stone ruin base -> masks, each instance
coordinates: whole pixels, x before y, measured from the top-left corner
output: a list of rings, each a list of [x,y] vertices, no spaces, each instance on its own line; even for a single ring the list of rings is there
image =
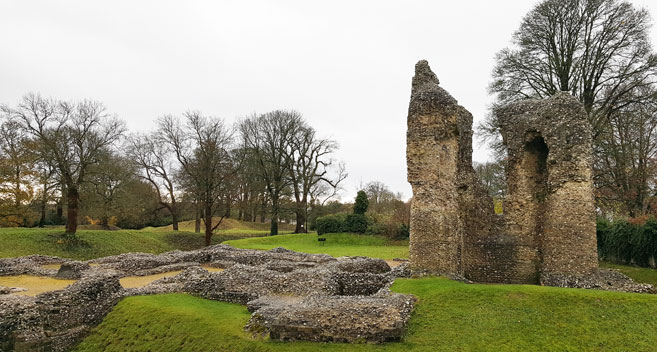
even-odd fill
[[[640,293],[657,294],[657,290],[652,284],[638,283],[616,269],[595,269],[592,273],[586,274],[543,273],[540,275],[539,282],[541,286],[546,286],[566,288],[591,289],[631,293]],[[408,277],[417,278],[432,276],[440,276],[448,278],[451,280],[472,284],[477,282],[468,279],[461,275],[457,275],[449,273],[434,272],[426,270],[413,270],[407,269],[409,272]]]
[[[653,285],[647,284],[637,283],[627,276],[613,269],[596,269],[593,273],[586,275],[568,275],[560,273],[543,273],[541,276],[541,285],[548,286],[571,288],[596,289],[600,290],[639,293],[649,293],[653,294],[657,293]]]
[[[217,245],[194,251],[177,251],[156,255],[141,253],[131,253],[97,259],[85,262],[71,261],[56,257],[34,256],[0,259],[0,276],[27,274],[79,280],[62,290],[47,292],[33,297],[10,294],[10,290],[0,287],[0,350],[31,351],[66,351],[83,339],[112,309],[122,298],[137,295],[172,293],[186,293],[208,299],[244,304],[254,314],[245,328],[257,335],[267,335],[274,340],[294,340],[348,342],[381,342],[401,340],[415,302],[415,296],[390,292],[389,287],[396,278],[410,275],[407,262],[392,270],[384,260],[364,257],[336,257],[299,253],[279,248],[268,251],[245,250],[223,245]],[[139,288],[123,288],[118,279],[128,276],[141,276],[174,271],[184,270],[174,276],[166,277]],[[208,272],[201,265],[225,269],[220,272]],[[43,268],[49,264],[62,264],[59,270]]]
[[[247,307],[254,312],[246,328],[255,334],[262,332],[268,333],[272,338],[285,341],[302,340],[321,342],[374,342],[378,343],[400,341],[404,333],[406,322],[412,311],[414,300],[407,295],[399,294],[383,291],[371,296],[310,296],[304,297],[266,296],[250,302]],[[348,312],[348,314],[335,314],[341,311]]]

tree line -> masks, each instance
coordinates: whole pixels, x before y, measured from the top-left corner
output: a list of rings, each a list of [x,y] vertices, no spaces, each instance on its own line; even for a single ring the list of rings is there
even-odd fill
[[[272,235],[277,235],[281,215],[296,220],[296,232],[306,232],[309,211],[324,204],[336,195],[347,174],[343,163],[333,158],[338,146],[335,141],[321,137],[296,110],[280,110],[249,116],[232,125],[221,119],[190,110],[181,116],[167,115],[158,118],[154,130],[144,133],[129,133],[124,122],[108,112],[101,102],[90,100],[71,102],[47,98],[32,93],[26,95],[14,106],[0,105],[0,226],[27,226],[61,222],[65,225],[66,236],[74,238],[83,214],[88,221],[107,228],[122,222],[130,227],[144,227],[144,219],[169,218],[174,230],[178,230],[181,220],[194,218],[197,233],[203,228],[206,244],[210,243],[212,235],[225,217],[235,216],[244,221],[270,221]]]

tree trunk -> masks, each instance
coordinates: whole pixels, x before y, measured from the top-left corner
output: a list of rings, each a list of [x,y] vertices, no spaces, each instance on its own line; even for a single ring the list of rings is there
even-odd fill
[[[15,188],[14,193],[15,191],[15,204],[16,210],[18,210],[21,204],[20,196],[21,174],[20,169],[21,168],[17,167],[15,177],[16,177]]]
[[[41,217],[39,223],[39,227],[42,228],[45,226],[46,214],[46,208],[48,199],[47,188],[47,178],[43,185],[43,189],[41,207]]]
[[[272,196],[272,208],[271,227],[270,234],[271,236],[278,235],[278,225],[279,201],[278,196]]]
[[[263,203],[261,204],[260,221],[261,223],[265,223],[266,207],[267,206]]]
[[[226,197],[226,205],[225,214],[225,218],[230,218],[231,208],[231,202],[229,197]]]
[[[305,205],[304,203],[301,207],[297,207],[295,211],[296,217],[296,222],[295,233],[307,233],[307,230],[305,225],[306,219],[306,212]]]
[[[205,217],[205,246],[210,246],[211,242],[212,232],[212,215],[211,206],[206,205],[204,213]]]
[[[60,200],[57,204],[56,208],[57,224],[61,224],[62,223],[63,215],[63,199],[60,198]]]
[[[197,204],[196,208],[195,221],[195,233],[200,233],[201,212],[201,210],[198,204]]]
[[[74,235],[76,232],[77,228],[79,200],[79,195],[78,191],[76,187],[68,187],[67,194],[67,221],[65,231],[67,234]]]
[[[173,231],[177,231],[179,230],[178,217],[176,206],[176,204],[171,204],[170,211],[172,218],[172,225]]]
[[[43,201],[42,199],[41,207],[40,212],[41,210],[41,215],[39,223],[39,227],[42,228],[45,226],[46,214],[46,205],[47,201],[44,199]]]

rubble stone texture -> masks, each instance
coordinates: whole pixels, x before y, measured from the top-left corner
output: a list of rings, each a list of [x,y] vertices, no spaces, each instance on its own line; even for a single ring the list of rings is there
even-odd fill
[[[510,105],[496,110],[508,156],[508,195],[504,216],[495,215],[492,200],[479,182],[472,166],[472,115],[439,85],[439,81],[425,60],[416,63],[408,115],[407,146],[408,180],[413,189],[410,234],[411,269],[463,277],[478,282],[539,283],[542,273],[580,274],[592,273],[597,267],[597,257],[591,164],[591,132],[583,109],[576,99],[564,92],[545,100],[530,100]]]
[[[0,259],[0,276],[27,274],[54,277],[73,277],[79,280],[65,289],[40,294],[35,297],[14,295],[10,288],[0,287],[0,350],[33,351],[67,351],[88,334],[91,328],[98,324],[122,298],[137,295],[172,293],[186,293],[207,299],[246,304],[254,315],[247,328],[255,334],[268,334],[271,339],[355,342],[359,341],[380,342],[401,339],[415,301],[412,295],[390,293],[389,287],[396,277],[409,275],[404,267],[393,271],[384,260],[364,257],[347,257],[335,258],[327,255],[298,253],[281,248],[265,251],[238,249],[225,245],[216,245],[193,251],[175,251],[161,254],[129,253],[82,262],[69,261],[56,257],[34,256]],[[179,270],[183,271],[138,288],[123,288],[118,279],[128,276],[142,276]],[[62,264],[60,270],[44,269],[43,264]],[[206,270],[200,265],[225,269],[219,273]]]

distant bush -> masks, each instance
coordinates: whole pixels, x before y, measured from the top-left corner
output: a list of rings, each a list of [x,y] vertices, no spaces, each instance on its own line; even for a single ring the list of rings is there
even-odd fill
[[[382,235],[386,234],[387,230],[387,226],[384,224],[376,221],[372,221],[368,226],[366,230],[366,234],[375,235]]]
[[[408,239],[410,236],[410,226],[404,223],[405,224],[400,224],[398,230],[397,237],[401,239]]]
[[[368,222],[366,216],[363,214],[353,213],[355,214],[350,214],[345,218],[344,227],[344,232],[361,233],[365,233],[368,227]]]
[[[365,214],[369,206],[369,202],[367,194],[363,191],[362,190],[357,193],[357,197],[356,197],[353,210],[354,214],[358,214],[363,215]]]
[[[315,227],[317,231],[318,235],[329,233],[337,233],[345,231],[345,224],[346,214],[337,214],[333,215],[329,215],[317,218],[315,222]]]
[[[645,267],[654,266],[657,255],[657,220],[651,218],[644,221],[632,221],[620,220],[612,223],[604,219],[598,219],[597,224],[597,228],[598,254],[601,259],[613,262],[625,264],[634,264]]]

